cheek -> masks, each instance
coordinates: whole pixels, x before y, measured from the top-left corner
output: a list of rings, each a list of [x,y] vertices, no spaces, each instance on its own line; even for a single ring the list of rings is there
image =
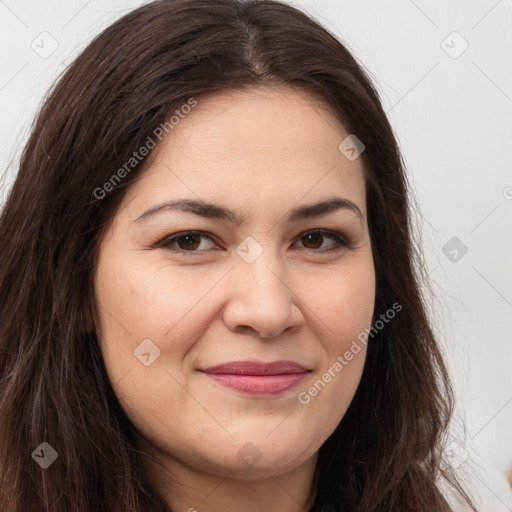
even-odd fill
[[[323,325],[325,333],[322,337],[325,350],[332,360],[349,349],[351,342],[355,339],[370,326],[374,310],[375,296],[375,278],[373,266],[370,261],[362,261],[357,265],[332,273],[328,281],[316,287],[308,287],[307,304],[310,309],[317,317],[316,325]]]
[[[97,332],[107,372],[117,397],[128,416],[139,431],[150,433],[156,430],[171,427],[179,432],[187,422],[197,421],[199,411],[187,414],[176,423],[172,420],[178,411],[186,410],[188,394],[182,392],[183,379],[179,367],[184,356],[201,328],[197,313],[200,309],[200,300],[214,284],[214,277],[205,278],[197,273],[169,269],[162,260],[149,262],[142,257],[128,257],[118,252],[115,257],[105,251],[98,263],[95,281],[100,323]],[[145,365],[135,354],[149,353],[151,364]],[[140,345],[146,347],[142,353],[139,349]],[[147,340],[151,340],[154,345],[148,344]]]
[[[316,337],[322,340],[324,356],[321,366],[310,381],[298,391],[298,402],[313,415],[320,419],[324,435],[330,435],[344,415],[358,387],[363,370],[366,354],[366,334],[370,327],[374,310],[375,292],[375,278],[373,265],[360,263],[362,265],[354,266],[349,270],[333,274],[328,286],[320,286],[314,293],[308,294],[308,305],[318,318],[316,323],[324,333]]]
[[[297,397],[298,407],[301,412],[297,415],[303,417],[305,422],[309,423],[314,434],[312,444],[321,439],[321,444],[332,434],[343,418],[354,396],[359,385],[364,364],[366,351],[366,347],[362,345],[356,349],[357,353],[353,355],[350,361],[341,355],[334,359],[315,376],[307,385],[298,390]],[[314,417],[314,422],[310,419]]]
[[[162,345],[163,340],[181,330],[189,324],[190,320],[187,315],[212,286],[215,280],[212,276],[206,279],[197,272],[168,268],[162,260],[148,261],[148,254],[120,257],[104,253],[98,264],[96,276],[96,296],[99,308],[100,325],[98,331],[100,339],[108,341],[108,345],[117,345],[118,354],[125,352],[129,354],[145,339],[151,339],[158,345]],[[173,348],[179,349],[179,345]]]

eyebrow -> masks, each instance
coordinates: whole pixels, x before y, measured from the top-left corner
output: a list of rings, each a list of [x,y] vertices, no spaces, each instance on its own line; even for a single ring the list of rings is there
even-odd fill
[[[247,217],[237,213],[222,206],[200,200],[182,199],[179,199],[158,204],[150,208],[137,218],[134,222],[140,223],[158,214],[171,210],[178,210],[188,212],[206,218],[214,219],[223,221],[240,226],[246,222]],[[321,216],[342,209],[348,210],[357,215],[360,221],[364,222],[364,217],[360,209],[357,204],[348,199],[340,197],[332,197],[316,203],[296,207],[289,211],[286,217],[286,222],[291,223]]]

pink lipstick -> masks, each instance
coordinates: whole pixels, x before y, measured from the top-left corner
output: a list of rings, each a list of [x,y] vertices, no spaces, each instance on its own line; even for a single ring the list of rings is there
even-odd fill
[[[236,361],[222,364],[206,368],[200,370],[220,384],[225,386],[247,394],[274,396],[283,393],[298,384],[310,370],[295,362],[291,361],[280,360],[270,363],[264,363],[256,361]]]

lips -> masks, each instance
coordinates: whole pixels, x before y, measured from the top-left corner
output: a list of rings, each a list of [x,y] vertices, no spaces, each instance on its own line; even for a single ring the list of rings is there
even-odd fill
[[[246,394],[259,395],[267,395],[271,396],[280,394],[293,388],[299,381],[303,379],[310,370],[295,362],[282,360],[269,363],[264,363],[256,361],[238,361],[226,363],[206,368],[199,370],[220,384]]]
[[[213,374],[225,374],[248,375],[258,376],[265,375],[277,375],[294,373],[295,374],[309,371],[297,362],[281,360],[269,363],[263,363],[256,361],[238,361],[222,364],[204,369],[202,371]]]

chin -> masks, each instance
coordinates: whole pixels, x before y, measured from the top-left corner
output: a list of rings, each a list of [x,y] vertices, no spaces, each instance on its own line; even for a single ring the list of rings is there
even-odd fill
[[[314,457],[316,457],[317,451],[312,448],[311,453],[297,451],[297,446],[301,446],[302,442],[292,443],[285,447],[280,443],[283,439],[276,439],[277,444],[262,437],[260,442],[238,443],[234,446],[219,447],[219,452],[211,452],[196,460],[196,464],[191,464],[203,471],[225,477],[229,474],[231,478],[249,481],[285,474],[294,470]]]
[[[251,479],[270,475],[275,476],[293,471],[312,457],[316,456],[316,450],[312,449],[311,452],[300,451],[297,447],[304,446],[303,440],[298,440],[292,443],[290,439],[276,438],[275,442],[269,443],[268,439],[262,438],[261,443],[254,446],[259,446],[257,453],[251,443],[244,444],[237,454],[237,458],[241,460],[241,464],[237,464],[237,469],[246,474],[245,479]],[[250,453],[254,451],[255,455],[252,461],[245,455]]]

